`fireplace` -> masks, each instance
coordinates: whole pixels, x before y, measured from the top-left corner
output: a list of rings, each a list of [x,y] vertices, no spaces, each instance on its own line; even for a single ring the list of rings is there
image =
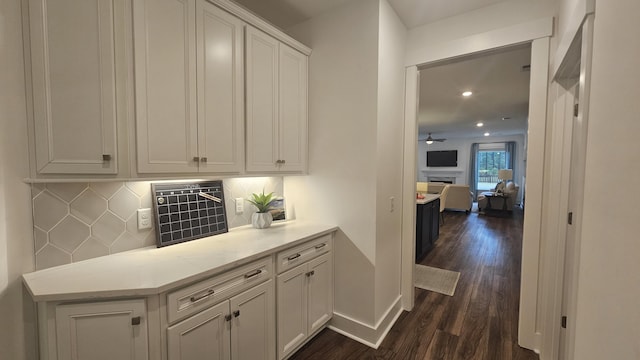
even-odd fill
[[[456,178],[454,177],[434,176],[428,176],[427,180],[429,181],[427,182],[438,182],[451,184],[455,184]]]

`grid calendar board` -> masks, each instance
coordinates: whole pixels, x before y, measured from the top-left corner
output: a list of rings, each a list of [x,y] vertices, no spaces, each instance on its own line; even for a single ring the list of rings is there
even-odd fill
[[[157,246],[160,247],[228,232],[222,180],[189,183],[152,184],[152,193],[154,197],[154,212],[156,223],[156,230]]]

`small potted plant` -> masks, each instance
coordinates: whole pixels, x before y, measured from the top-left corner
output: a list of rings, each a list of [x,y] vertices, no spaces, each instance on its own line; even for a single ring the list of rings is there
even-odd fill
[[[267,228],[270,226],[273,220],[271,212],[272,204],[275,200],[273,193],[265,194],[263,189],[262,194],[253,193],[251,198],[246,200],[257,208],[257,212],[252,215],[252,224],[254,228],[262,229]]]

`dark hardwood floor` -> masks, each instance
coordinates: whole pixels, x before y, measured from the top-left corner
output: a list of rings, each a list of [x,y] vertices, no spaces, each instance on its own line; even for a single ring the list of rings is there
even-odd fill
[[[403,312],[379,348],[375,350],[328,329],[324,330],[295,354],[291,359],[431,359],[517,360],[538,359],[538,355],[517,345],[517,335],[523,214],[521,209],[515,209],[512,216],[479,215],[475,206],[473,211],[468,215],[463,212],[445,212],[445,221],[435,246],[420,263],[426,265],[457,271],[461,274],[454,296],[449,296],[416,288],[415,308],[410,312]]]

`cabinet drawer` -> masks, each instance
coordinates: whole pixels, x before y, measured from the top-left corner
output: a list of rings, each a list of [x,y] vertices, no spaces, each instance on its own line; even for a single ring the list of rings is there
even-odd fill
[[[280,252],[277,256],[277,272],[281,273],[289,269],[305,262],[331,250],[332,244],[332,235],[329,234],[310,241],[291,249]]]
[[[273,272],[272,257],[262,259],[189,286],[167,294],[168,323],[173,323],[205,309],[236,294],[271,278]]]

